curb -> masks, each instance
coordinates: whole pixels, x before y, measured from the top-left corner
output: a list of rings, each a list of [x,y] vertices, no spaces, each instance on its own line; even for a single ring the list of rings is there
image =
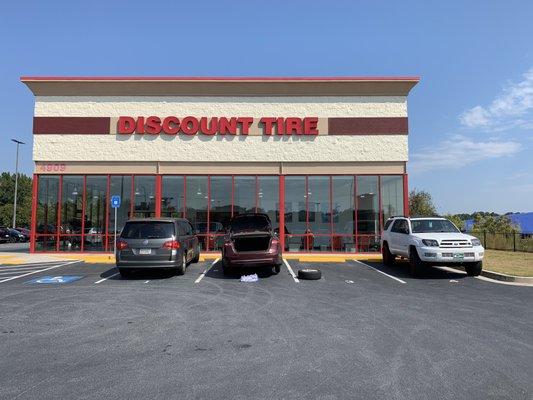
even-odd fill
[[[513,276],[495,272],[486,270],[482,270],[481,275],[488,278],[501,281],[508,282],[525,283],[529,284],[533,284],[533,277],[527,277]]]

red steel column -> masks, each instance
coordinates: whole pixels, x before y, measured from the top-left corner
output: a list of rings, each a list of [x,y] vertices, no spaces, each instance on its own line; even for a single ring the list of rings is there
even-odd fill
[[[155,190],[155,217],[161,217],[161,206],[162,186],[162,176],[160,175],[156,175],[156,179],[155,184],[156,185]]]
[[[56,206],[57,214],[56,235],[56,251],[59,251],[61,225],[62,215],[61,217],[62,209],[62,205],[63,183],[63,175],[59,175],[59,186],[58,201]]]
[[[82,211],[81,232],[81,252],[84,252],[85,232],[85,224],[86,204],[86,175],[84,175],[83,178],[83,185],[82,206]]]
[[[404,212],[404,216],[409,216],[409,199],[408,180],[408,175],[407,173],[403,175],[403,192]]]
[[[32,206],[31,210],[30,233],[30,253],[35,253],[36,228],[37,224],[36,218],[37,220],[38,190],[38,180],[39,176],[37,174],[33,174],[32,191]]]
[[[106,252],[108,251],[109,243],[108,244],[109,238],[109,220],[110,192],[110,180],[111,178],[109,174],[107,176],[106,191],[105,202],[106,200],[105,209],[106,216],[105,223],[105,231],[103,240],[104,239],[105,240],[104,251]]]
[[[285,249],[285,224],[284,220],[285,212],[284,204],[285,194],[285,176],[281,175],[279,177],[279,229],[280,245],[283,253]]]

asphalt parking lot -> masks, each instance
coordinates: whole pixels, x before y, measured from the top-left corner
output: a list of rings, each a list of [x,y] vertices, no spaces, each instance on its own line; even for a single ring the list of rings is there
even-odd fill
[[[296,281],[285,265],[277,276],[260,269],[258,283],[241,283],[238,276],[224,277],[219,264],[208,261],[191,265],[184,277],[145,272],[125,281],[110,264],[61,263],[13,267],[0,266],[0,399],[92,398],[121,399],[169,398],[200,399],[314,399],[373,398],[400,399],[488,399],[492,398],[527,399],[533,398],[533,288],[493,283],[446,270],[432,269],[420,278],[410,278],[406,267],[387,268],[380,264],[358,262],[309,264],[288,260],[291,269],[320,266],[324,277],[318,281]],[[79,277],[71,282],[67,283],[67,276]],[[27,283],[34,280],[53,283]]]

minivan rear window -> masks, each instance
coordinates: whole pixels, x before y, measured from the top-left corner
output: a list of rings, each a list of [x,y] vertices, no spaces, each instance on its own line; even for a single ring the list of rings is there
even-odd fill
[[[170,222],[142,221],[134,221],[130,222],[127,222],[122,232],[121,237],[127,239],[150,239],[169,238],[175,235],[174,230],[174,224]]]

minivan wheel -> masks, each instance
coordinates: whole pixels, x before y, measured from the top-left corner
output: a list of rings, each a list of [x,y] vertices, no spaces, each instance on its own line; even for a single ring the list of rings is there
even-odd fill
[[[197,263],[199,261],[200,255],[200,246],[198,245],[196,250],[196,254],[194,258],[193,258],[191,262],[193,263]]]
[[[232,271],[228,264],[227,260],[224,258],[223,257],[222,264],[222,271],[225,276],[231,275]]]
[[[482,270],[482,263],[480,260],[479,262],[475,262],[469,263],[464,266],[466,272],[468,276],[478,276],[481,274]]]
[[[179,275],[183,275],[185,274],[187,265],[185,251],[182,256],[182,261],[181,266],[177,268],[177,274]]]

